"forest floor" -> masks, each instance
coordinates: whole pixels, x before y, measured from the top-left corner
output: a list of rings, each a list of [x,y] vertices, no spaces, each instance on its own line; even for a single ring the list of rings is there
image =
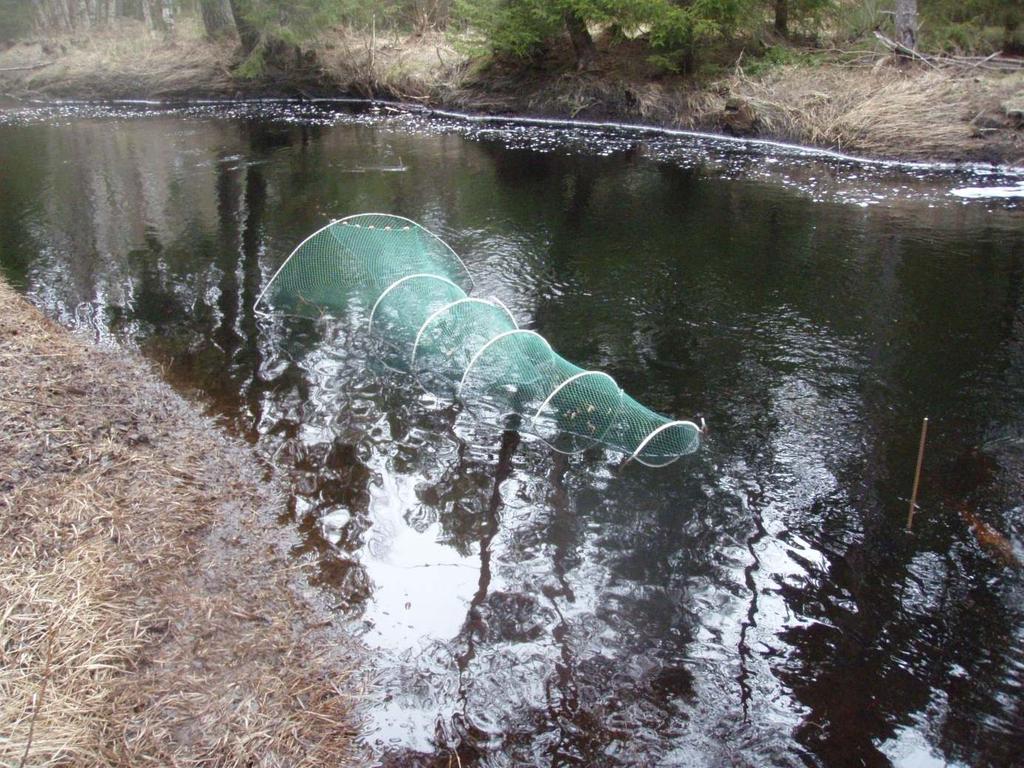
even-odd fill
[[[354,703],[364,683],[355,642],[346,643],[301,588],[296,562],[286,555],[287,535],[274,521],[287,496],[262,478],[249,449],[226,436],[175,393],[141,359],[96,348],[54,324],[0,280],[0,765],[178,766],[347,765],[359,759]]]
[[[740,54],[714,76],[688,77],[659,71],[635,42],[599,43],[597,58],[585,72],[575,71],[567,45],[528,65],[504,65],[466,54],[442,33],[365,35],[341,28],[324,34],[305,55],[256,79],[243,79],[234,74],[240,62],[235,44],[206,42],[195,24],[181,23],[173,34],[156,34],[127,21],[119,26],[78,37],[24,41],[0,52],[0,95],[13,100],[35,98],[119,99],[241,98],[267,96],[369,96],[479,113],[623,121],[786,141],[864,155],[917,160],[975,161],[1024,166],[1024,71],[1003,74],[974,67],[944,68],[901,63],[878,54],[850,58],[818,52],[788,57],[796,63],[770,65]]]

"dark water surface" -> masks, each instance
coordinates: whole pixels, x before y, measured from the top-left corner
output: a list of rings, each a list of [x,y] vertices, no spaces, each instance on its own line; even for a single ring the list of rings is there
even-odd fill
[[[175,109],[65,106],[0,115],[0,263],[6,276],[62,322],[89,329],[102,341],[138,347],[256,448],[295,489],[287,525],[299,531],[311,583],[370,649],[382,690],[366,704],[367,736],[386,765],[1012,766],[1024,755],[1024,576],[971,535],[962,508],[1004,534],[1019,558],[1024,553],[1024,213],[1015,200],[959,199],[953,189],[1020,183],[995,175],[853,164],[725,143],[607,131],[460,123],[401,113],[277,105]],[[566,460],[517,435],[483,427],[375,363],[361,331],[336,323],[257,318],[250,306],[292,247],[332,218],[365,211],[393,212],[420,221],[462,253],[480,286],[577,364],[607,371],[650,407],[681,418],[706,417],[712,432],[701,453],[661,470],[619,465],[621,457],[597,452]],[[913,536],[903,532],[920,418],[932,417],[919,520]]]

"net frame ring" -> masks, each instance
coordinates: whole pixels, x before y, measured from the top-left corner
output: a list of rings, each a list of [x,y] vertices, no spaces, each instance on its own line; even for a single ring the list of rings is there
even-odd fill
[[[456,396],[461,398],[463,389],[466,382],[476,363],[489,348],[497,342],[512,335],[521,334],[529,335],[538,339],[544,344],[549,354],[554,355],[555,354],[549,342],[537,332],[527,329],[520,329],[516,329],[503,332],[493,337],[478,349],[467,365],[463,373],[456,391]]]
[[[260,305],[266,295],[273,287],[277,279],[304,247],[321,234],[327,233],[344,219],[333,219],[326,224],[305,237],[289,254],[268,280],[254,301],[252,307],[254,314],[263,317],[271,317],[273,313],[260,310]],[[333,237],[333,243],[345,251],[349,258],[356,259],[355,255],[348,246]]]
[[[422,336],[429,325],[443,314],[457,306],[468,303],[481,304],[504,311],[513,325],[513,330],[518,330],[519,326],[514,317],[505,305],[499,301],[492,299],[484,299],[468,296],[456,300],[440,308],[427,317],[417,333],[410,359],[410,370],[416,371],[416,358]]]
[[[467,292],[471,292],[476,286],[473,276],[463,260],[447,242],[414,220],[396,214],[373,212],[364,212],[334,220],[319,232],[334,225],[360,227],[365,226],[369,229],[381,228],[387,230],[390,225],[362,224],[360,219],[384,219],[402,223],[397,226],[390,226],[390,230],[407,231],[411,230],[426,236],[430,241],[434,241],[440,245],[446,256],[450,257],[459,268],[467,283],[466,287],[458,286]]]
[[[376,312],[382,301],[389,293],[400,285],[408,281],[416,279],[427,279],[437,281],[448,285],[463,293],[463,289],[451,280],[443,276],[426,273],[415,273],[413,274],[404,276],[391,283],[378,297],[374,303],[368,318],[367,333],[373,335],[373,323]]]
[[[529,425],[532,433],[555,451],[569,455],[580,453],[602,442],[604,437],[615,423],[621,410],[624,397],[624,392],[612,376],[603,371],[585,370],[576,373],[566,379],[551,391],[535,412],[530,420]],[[543,412],[560,392],[570,385],[588,376],[596,376],[604,378],[614,386],[617,392],[618,401],[614,412],[606,427],[594,437],[589,437],[578,433],[560,429],[551,439],[557,439],[558,434],[568,434],[591,441],[577,449],[570,451],[564,450],[554,444],[536,428],[537,422]]]
[[[701,430],[699,426],[690,420],[673,420],[659,426],[650,432],[637,446],[624,463],[628,463],[634,460],[645,466],[653,468],[659,468],[667,466],[673,463],[683,456],[694,452],[693,450],[669,456],[668,460],[660,463],[642,459],[642,452],[657,435],[671,428],[686,428],[696,433],[695,441],[699,448]]]

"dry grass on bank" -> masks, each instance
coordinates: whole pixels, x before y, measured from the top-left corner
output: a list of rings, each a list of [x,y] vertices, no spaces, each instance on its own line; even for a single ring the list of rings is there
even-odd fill
[[[340,27],[318,41],[315,50],[324,70],[336,82],[346,84],[366,96],[383,95],[404,101],[431,101],[440,94],[457,88],[469,63],[468,57],[456,49],[444,32],[430,31],[415,35],[382,34],[375,36]]]
[[[128,19],[78,35],[26,41],[0,52],[0,90],[15,94],[38,94],[91,98],[148,98],[272,93],[355,92],[367,96],[385,96],[407,101],[422,101],[442,90],[456,85],[467,63],[467,57],[457,51],[443,32],[430,31],[412,36],[382,31],[378,36],[340,26],[325,32],[309,45],[316,62],[288,72],[268,71],[264,76],[251,79],[237,77],[233,68],[243,60],[236,41],[210,42],[194,20],[182,19],[172,33],[156,33]],[[47,66],[21,69],[42,63]]]
[[[290,581],[296,569],[273,544],[283,534],[269,521],[283,499],[256,478],[247,453],[223,437],[139,363],[89,347],[57,327],[0,282],[0,764],[15,766],[73,765],[80,766],[300,766],[349,764],[354,756],[352,646],[329,636],[312,609],[296,597]]]
[[[467,78],[460,90],[446,94],[458,106],[472,110],[535,114],[591,119],[631,120],[651,124],[774,139],[872,156],[925,160],[980,160],[1015,165],[1024,165],[1024,72],[1003,73],[947,68],[938,71],[919,64],[899,67],[891,57],[879,57],[874,67],[854,66],[822,56],[811,63],[776,67],[751,77],[738,68],[734,74],[707,83],[675,75],[649,79],[630,76],[627,65],[610,57],[588,72],[555,72],[531,77],[517,70],[493,68]]]
[[[182,21],[172,34],[154,32],[141,23],[127,19],[80,34],[25,41],[0,53],[0,67],[9,68],[46,63],[42,68],[7,71],[7,88],[17,92],[41,93],[82,98],[109,98],[115,95],[133,98],[154,98],[179,95],[184,92],[205,93],[225,93],[235,87],[229,67],[234,54],[234,45],[228,42],[214,43],[206,40],[195,22]]]
[[[698,95],[693,104],[696,121],[707,126],[707,117],[722,111],[728,98],[737,98],[750,105],[759,122],[758,133],[796,142],[872,155],[922,159],[979,159],[989,151],[1004,162],[1024,163],[1024,134],[1006,114],[1006,106],[1024,93],[1024,73],[1003,74],[929,69],[918,64],[904,68],[883,61],[872,69],[838,64],[781,67],[754,78],[738,73]]]

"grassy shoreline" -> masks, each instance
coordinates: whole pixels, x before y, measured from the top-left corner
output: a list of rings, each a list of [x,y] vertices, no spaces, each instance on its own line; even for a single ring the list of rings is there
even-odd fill
[[[54,324],[0,280],[0,735],[0,763],[7,765],[300,765],[347,764],[358,759],[353,701],[361,694],[356,646],[329,629],[329,618],[299,594],[296,566],[281,546],[286,535],[272,521],[287,500],[281,490],[264,481],[248,448],[227,437],[158,379],[145,363],[128,354],[96,349]]]
[[[81,37],[23,41],[0,53],[0,95],[14,101],[30,98],[153,99],[343,96],[377,97],[475,113],[620,121],[776,140],[879,158],[1024,165],[1024,72],[1002,73],[969,69],[945,70],[875,58],[857,64],[822,55],[805,57],[798,63],[743,68],[741,58],[728,74],[708,80],[654,73],[637,53],[621,47],[602,50],[594,66],[582,73],[557,56],[529,67],[503,65],[469,57],[440,33],[374,38],[339,28],[315,43],[301,64],[251,79],[237,77],[238,56],[234,44],[206,42],[197,29],[183,26],[170,36],[156,35],[128,22]]]

